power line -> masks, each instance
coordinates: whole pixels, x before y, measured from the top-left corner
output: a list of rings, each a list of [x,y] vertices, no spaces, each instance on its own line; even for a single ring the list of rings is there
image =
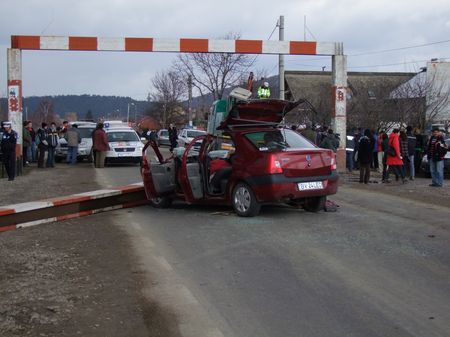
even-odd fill
[[[376,67],[389,66],[393,66],[407,64],[423,62],[426,62],[430,60],[428,59],[424,59],[422,60],[416,60],[404,62],[394,63],[387,64],[369,65],[363,66],[359,66],[347,67],[350,69],[361,68]],[[438,58],[441,59],[450,59],[450,57],[441,57],[443,58]]]
[[[438,44],[449,43],[450,41],[450,40],[442,40],[444,41],[439,41],[433,42],[417,45],[408,46],[396,48],[367,52],[354,54],[350,54],[347,56],[353,56],[351,57],[358,56],[362,56],[366,55],[379,54],[389,52],[411,49],[429,46]]]
[[[382,50],[366,52],[362,53],[350,54],[346,56],[350,57],[353,57],[369,55],[378,54],[396,51],[418,48],[434,45],[448,43],[450,43],[450,40],[441,40],[443,41],[438,41],[417,45],[407,46],[396,48]],[[314,61],[321,61],[324,59],[322,58],[312,58],[314,59],[310,59],[302,60],[307,62]],[[286,60],[286,62],[292,62],[296,60],[294,60]]]
[[[251,62],[243,71],[244,74],[255,62],[259,56],[259,54],[257,54]],[[277,28],[279,24],[278,21],[277,22],[274,27],[267,40],[270,40],[273,34]]]

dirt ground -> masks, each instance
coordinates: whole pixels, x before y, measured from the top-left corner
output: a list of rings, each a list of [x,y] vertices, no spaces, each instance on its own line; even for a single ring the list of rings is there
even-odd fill
[[[126,234],[116,226],[108,212],[86,218],[81,218],[8,232],[0,233],[0,336],[171,336],[179,336],[174,327],[177,319],[154,303],[149,303],[141,294],[143,279],[142,272],[136,264]],[[1,205],[35,200],[98,189],[94,169],[87,164],[70,167],[60,164],[56,169],[32,170],[13,182],[0,180]]]
[[[143,282],[152,282],[144,278],[133,254],[126,234],[115,224],[109,213],[103,213],[94,216],[38,226],[0,234],[0,336],[168,336],[179,336],[177,329],[177,317],[142,297]],[[102,188],[96,182],[94,169],[88,163],[70,167],[60,163],[55,169],[27,169],[25,175],[12,182],[0,178],[0,205],[30,201],[88,191]],[[437,189],[428,186],[430,179],[418,178],[405,184],[394,181],[390,184],[380,184],[378,175],[374,174],[370,184],[359,184],[357,173],[341,175],[341,185],[346,188],[371,190],[430,203],[450,206],[450,181],[446,179],[444,188]]]

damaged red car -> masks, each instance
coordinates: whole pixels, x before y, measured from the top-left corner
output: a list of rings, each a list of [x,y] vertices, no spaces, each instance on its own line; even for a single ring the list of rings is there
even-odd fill
[[[144,147],[141,172],[147,197],[153,206],[162,208],[170,206],[173,200],[180,199],[190,204],[229,204],[239,216],[254,216],[258,214],[262,205],[269,203],[283,203],[302,207],[307,211],[316,212],[324,208],[327,196],[337,192],[338,180],[335,154],[330,150],[319,148],[294,131],[278,127],[285,115],[301,103],[270,99],[263,100],[240,100],[230,101],[223,113],[209,116],[216,119],[218,127],[214,126],[214,131],[198,137],[185,148],[176,148],[170,158],[163,158],[156,143],[150,142]]]

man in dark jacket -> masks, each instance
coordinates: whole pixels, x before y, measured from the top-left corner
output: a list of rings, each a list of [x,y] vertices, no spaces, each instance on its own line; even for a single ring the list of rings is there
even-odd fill
[[[360,178],[359,182],[367,184],[370,179],[370,166],[373,160],[373,156],[374,140],[371,133],[369,129],[366,129],[363,136],[359,139],[358,154],[358,160],[360,168]]]
[[[110,149],[107,135],[104,129],[104,124],[100,122],[97,124],[96,128],[92,134],[93,145],[94,157],[94,164],[95,168],[104,168],[106,156],[106,152]]]
[[[11,122],[7,121],[8,122],[3,122],[3,132],[1,142],[1,149],[3,157],[3,161],[8,177],[8,181],[13,181],[15,177],[16,157],[16,153],[17,133],[12,130],[12,126]]]
[[[26,166],[29,164],[29,159],[28,155],[30,151],[32,144],[32,138],[30,133],[28,127],[30,123],[29,121],[25,121],[23,124],[23,137],[22,135],[23,143],[23,165]]]
[[[52,122],[51,126],[48,130],[47,135],[48,149],[47,147],[48,152],[47,163],[46,167],[54,167],[55,165],[54,155],[57,144],[58,146],[59,134],[57,130],[56,125],[56,124]]]
[[[320,145],[321,148],[331,149],[332,151],[336,153],[339,146],[339,140],[335,134],[334,134],[332,129],[328,129],[326,133],[325,132],[324,137]]]
[[[171,144],[170,148],[170,152],[172,152],[175,147],[177,147],[178,133],[176,127],[172,124],[170,124],[169,127],[168,131],[169,135],[169,140]]]
[[[47,151],[48,147],[48,143],[47,139],[48,133],[48,128],[47,123],[43,122],[41,125],[41,128],[38,129],[37,134],[36,140],[38,144],[38,149],[39,153],[38,158],[38,168],[44,168],[44,164],[45,152]]]
[[[438,128],[433,129],[433,133],[428,142],[427,149],[427,153],[428,161],[430,165],[430,170],[432,178],[432,184],[429,186],[436,187],[442,187],[444,178],[444,159],[445,155],[448,150],[448,146],[447,146],[441,133]]]

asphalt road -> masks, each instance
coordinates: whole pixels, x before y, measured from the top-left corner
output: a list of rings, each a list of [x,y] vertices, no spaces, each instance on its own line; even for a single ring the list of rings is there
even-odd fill
[[[358,190],[344,186],[332,199],[340,205],[338,212],[313,214],[283,206],[268,206],[263,208],[260,216],[253,218],[238,218],[229,207],[194,206],[177,203],[171,209],[159,210],[147,206],[114,212],[116,221],[129,231],[142,268],[148,273],[151,282],[143,293],[174,311],[182,336],[201,336],[283,337],[292,336],[450,336],[450,257],[449,208],[426,205],[415,201],[368,190]],[[138,166],[107,169],[98,174],[111,185],[139,181]]]

